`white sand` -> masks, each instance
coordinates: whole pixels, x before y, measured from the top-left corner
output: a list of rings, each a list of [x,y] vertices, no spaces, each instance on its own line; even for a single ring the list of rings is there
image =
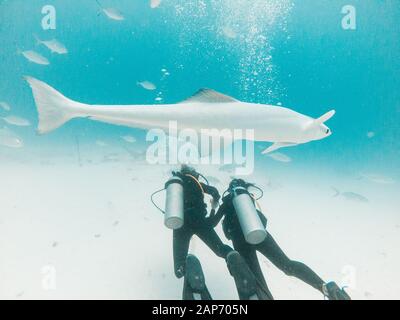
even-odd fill
[[[98,159],[89,164],[84,157],[80,168],[73,153],[64,161],[54,157],[46,160],[35,158],[21,162],[3,154],[0,163],[0,299],[180,299],[182,282],[174,277],[172,259],[172,232],[163,226],[163,216],[150,204],[149,195],[163,185],[168,168],[137,164],[126,158],[119,162],[102,162]],[[400,299],[400,287],[396,272],[400,269],[400,259],[398,247],[400,243],[399,188],[397,184],[385,186],[366,182],[319,174],[310,177],[308,172],[300,171],[289,179],[280,178],[277,188],[266,188],[266,194],[261,203],[269,219],[268,229],[291,258],[305,262],[325,279],[351,285],[348,291],[354,299]],[[192,247],[202,262],[209,288],[214,298],[225,299],[237,299],[233,282],[222,259],[215,257],[197,238]],[[276,299],[322,299],[322,295],[295,278],[289,278],[274,267],[264,257],[260,258],[267,280]],[[371,201],[366,204],[332,197],[331,184],[344,191],[359,191]],[[216,176],[225,183],[230,175],[212,168],[205,174]],[[262,174],[256,181],[266,187],[266,177]],[[159,196],[159,203],[163,206],[163,197]]]

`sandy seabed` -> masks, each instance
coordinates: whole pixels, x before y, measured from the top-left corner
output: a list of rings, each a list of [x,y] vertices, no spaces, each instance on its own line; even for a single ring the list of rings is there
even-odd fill
[[[12,158],[3,157],[0,167],[0,299],[181,299],[182,280],[176,279],[173,272],[172,249],[172,232],[163,225],[163,215],[149,202],[152,191],[162,188],[171,168],[166,166],[154,166],[125,159],[104,158],[100,161],[80,159],[81,165],[73,158],[53,158],[49,160],[28,159],[14,162]],[[400,299],[400,286],[396,276],[400,266],[399,246],[400,242],[399,184],[382,185],[360,180],[348,179],[321,172],[311,176],[306,172],[299,171],[294,175],[273,180],[262,172],[257,173],[257,179],[251,179],[265,189],[265,195],[260,202],[269,220],[268,230],[290,258],[307,263],[325,280],[334,280],[343,285],[349,285],[348,291],[353,299]],[[215,299],[237,299],[234,283],[228,272],[224,261],[216,256],[198,239],[194,238],[191,249],[201,260],[210,292]],[[260,255],[260,261],[271,290],[276,299],[323,299],[321,294],[295,278],[288,277],[278,270],[264,257]],[[333,198],[331,186],[360,190],[370,199],[368,203],[353,201],[340,197]],[[222,181],[217,186],[222,194],[228,182],[230,173],[218,171],[218,167],[199,168]],[[154,199],[162,206],[164,199],[161,194]],[[220,226],[216,229],[223,238]]]

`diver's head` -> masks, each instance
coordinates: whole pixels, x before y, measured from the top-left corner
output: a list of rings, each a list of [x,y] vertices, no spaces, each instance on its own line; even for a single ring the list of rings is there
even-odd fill
[[[236,179],[236,178],[232,180],[229,185],[229,189],[232,190],[239,187],[242,187],[246,189],[252,184],[246,182],[245,180],[241,179]]]
[[[184,163],[181,167],[181,168],[180,172],[185,175],[190,175],[196,178],[197,179],[199,179],[200,174],[193,168],[185,164]]]

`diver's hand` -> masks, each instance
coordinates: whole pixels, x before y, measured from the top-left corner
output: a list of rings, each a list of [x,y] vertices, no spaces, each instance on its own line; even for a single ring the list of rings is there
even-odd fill
[[[214,199],[212,199],[211,202],[211,206],[213,210],[216,210],[217,209],[219,205],[219,201],[218,201]]]

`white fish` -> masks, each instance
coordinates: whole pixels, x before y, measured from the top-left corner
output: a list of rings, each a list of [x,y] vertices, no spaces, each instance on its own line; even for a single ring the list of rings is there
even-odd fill
[[[331,131],[324,123],[336,113],[333,109],[317,119],[304,115],[287,108],[260,104],[242,102],[228,96],[209,89],[202,89],[189,98],[177,104],[155,105],[151,108],[147,105],[89,105],[74,101],[67,98],[53,88],[43,82],[31,77],[25,77],[32,89],[39,116],[38,132],[43,134],[51,131],[59,127],[69,120],[75,118],[87,118],[107,123],[135,128],[148,129],[158,128],[169,130],[171,116],[178,123],[178,130],[185,128],[190,128],[201,134],[206,130],[211,133],[217,129],[221,132],[227,132],[222,129],[249,129],[254,130],[254,141],[274,142],[272,146],[268,147],[263,153],[268,153],[281,148],[323,139],[331,135]]]
[[[34,35],[35,38],[38,44],[41,44],[46,46],[52,53],[63,54],[67,54],[68,52],[68,51],[64,44],[63,44],[59,41],[57,39],[47,40],[41,40],[38,36]]]
[[[132,136],[128,136],[129,135],[125,136],[120,137],[125,141],[129,143],[133,143],[136,142],[136,138]]]
[[[7,128],[6,127],[4,128],[0,128],[0,145],[12,148],[19,148],[23,147],[23,140],[19,137],[13,132]]]
[[[105,147],[108,145],[106,143],[100,140],[98,140],[94,143],[97,143],[95,144],[101,147]]]
[[[229,26],[226,26],[222,28],[222,31],[225,36],[231,39],[235,39],[237,36],[236,32]]]
[[[155,101],[159,101],[157,102],[162,101],[162,97],[157,97],[156,96]]]
[[[11,109],[10,105],[8,103],[4,102],[0,102],[0,108],[1,108],[6,111],[10,111]]]
[[[221,183],[221,182],[217,177],[211,176],[206,176],[206,178],[211,185],[217,185]]]
[[[114,8],[104,8],[100,3],[98,0],[96,0],[97,5],[98,5],[104,14],[110,19],[118,21],[121,21],[125,19],[121,12],[118,10]]]
[[[2,119],[9,124],[17,126],[30,126],[31,124],[28,120],[23,118],[11,115],[10,116],[4,117]]]
[[[150,6],[152,9],[156,8],[161,4],[161,0],[150,0]]]
[[[102,9],[105,14],[108,18],[113,19],[111,20],[121,21],[125,19],[121,12],[114,8],[104,8]]]
[[[367,174],[361,174],[361,178],[362,177],[373,182],[380,184],[394,184],[395,182],[395,180],[390,177],[388,177],[378,174],[369,173]]]
[[[49,60],[35,51],[31,50],[27,50],[29,51],[18,51],[18,53],[22,54],[28,61],[41,65],[48,65],[50,64]]]
[[[347,200],[352,201],[366,203],[370,201],[367,198],[360,194],[353,192],[341,192],[337,189],[332,187],[332,188],[335,192],[336,193],[332,196],[335,197],[341,196]]]
[[[282,153],[278,152],[276,152],[268,154],[269,157],[277,161],[287,163],[291,162],[293,160],[290,157]]]
[[[372,132],[367,132],[367,136],[368,138],[372,138],[375,137],[376,133],[375,135],[375,132],[374,132],[370,131]]]
[[[243,165],[236,164],[232,163],[233,164],[227,164],[220,166],[218,170],[224,172],[232,173],[238,168],[243,167]]]
[[[140,81],[142,82],[137,82],[137,86],[138,85],[147,90],[154,91],[152,90],[156,90],[156,86],[151,82],[147,81]]]

